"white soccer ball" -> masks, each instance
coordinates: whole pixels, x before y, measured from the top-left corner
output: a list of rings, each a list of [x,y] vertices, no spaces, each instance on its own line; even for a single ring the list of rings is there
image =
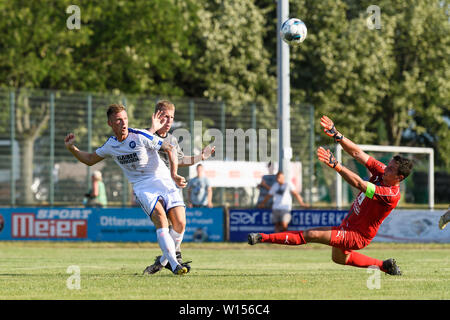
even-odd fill
[[[304,22],[296,18],[292,18],[285,21],[282,25],[280,31],[280,35],[283,40],[290,45],[295,44],[299,44],[304,41],[307,35],[307,28]]]

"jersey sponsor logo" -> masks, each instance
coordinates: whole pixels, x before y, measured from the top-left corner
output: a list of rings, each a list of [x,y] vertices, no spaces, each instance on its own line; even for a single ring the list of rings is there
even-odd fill
[[[129,164],[134,162],[138,162],[139,160],[137,153],[131,153],[133,154],[129,154],[118,156],[117,155],[117,160],[118,160],[120,164]]]
[[[361,192],[358,196],[354,203],[353,210],[357,216],[360,212],[360,208],[362,204],[362,203],[366,197],[364,193]]]
[[[87,238],[87,220],[59,219],[36,219],[35,213],[17,213],[12,215],[12,237],[17,238]]]
[[[134,149],[136,146],[136,142],[134,141],[130,141],[129,146],[130,148]]]
[[[285,193],[287,185],[282,185],[280,186],[279,186],[275,193],[279,195],[283,195]]]

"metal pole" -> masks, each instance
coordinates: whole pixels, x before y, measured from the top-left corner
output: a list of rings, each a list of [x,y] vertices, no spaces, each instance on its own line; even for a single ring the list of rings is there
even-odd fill
[[[194,134],[194,124],[195,116],[194,103],[191,99],[189,102],[189,106],[190,124],[190,134],[191,138],[190,153],[191,156],[194,156],[194,141],[195,143]]]
[[[336,172],[336,205],[338,210],[342,210],[342,178],[340,174]],[[340,163],[342,164],[342,147],[339,143],[336,146],[336,160]]]
[[[279,170],[283,171],[287,180],[290,181],[289,164],[292,157],[292,151],[290,143],[290,87],[289,64],[289,47],[278,35],[277,40],[277,66],[278,88],[279,132],[280,149],[279,150]],[[289,0],[279,0],[277,6],[277,30],[280,30],[282,23],[289,18]]]
[[[251,116],[252,116],[251,120],[251,124],[252,130],[253,128],[256,132],[257,123],[256,125],[256,106],[254,102],[251,107]]]
[[[122,173],[123,190],[122,191],[122,207],[125,207],[128,201],[129,195],[129,188],[128,184],[129,184],[128,180],[125,175],[125,173]],[[123,97],[122,102],[122,103],[126,108],[127,102],[126,97]]]
[[[434,150],[430,148],[431,149],[429,155],[429,179],[428,183],[429,197],[429,209],[433,210],[434,208],[434,192],[435,194],[434,187]]]
[[[51,92],[50,95],[50,148],[49,163],[50,171],[49,169],[50,175],[49,198],[49,202],[52,207],[54,203],[54,154],[55,126],[55,117],[54,113],[55,105],[55,99],[54,92]]]
[[[87,149],[89,153],[92,153],[92,95],[88,93],[87,102],[87,127],[88,131],[87,135],[88,143]],[[87,166],[87,180],[88,190],[91,190],[92,186],[91,173],[91,166]]]
[[[225,151],[227,146],[226,145],[226,124],[225,120],[226,112],[226,107],[224,102],[222,102],[221,105],[221,130],[223,138],[222,149],[223,147],[223,155],[226,155],[226,151]],[[225,189],[224,187],[220,187],[220,202],[223,207],[225,204]],[[226,156],[225,159],[226,161]]]
[[[16,188],[15,181],[16,171],[15,169],[19,159],[15,159],[15,92],[10,90],[10,127],[11,155],[11,159],[10,163],[11,165],[10,175],[11,183],[11,194],[10,192],[11,200],[11,206],[16,206],[16,197],[15,192]]]
[[[314,107],[315,106],[311,105],[309,106],[310,110],[310,148],[309,179],[309,198],[308,200],[309,204],[312,204],[312,193],[313,187],[314,165],[314,148],[315,135],[314,126]]]

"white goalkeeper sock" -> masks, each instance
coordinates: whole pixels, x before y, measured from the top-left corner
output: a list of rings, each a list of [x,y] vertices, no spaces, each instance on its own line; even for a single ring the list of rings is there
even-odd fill
[[[167,228],[161,228],[156,230],[158,242],[161,249],[163,253],[163,255],[160,261],[164,259],[167,259],[170,264],[172,271],[175,269],[178,264],[176,257],[175,250],[175,244],[172,238],[169,233],[169,229]]]

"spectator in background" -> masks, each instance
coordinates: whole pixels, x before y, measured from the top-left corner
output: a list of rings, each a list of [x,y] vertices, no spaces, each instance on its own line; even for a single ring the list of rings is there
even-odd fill
[[[202,164],[198,164],[196,168],[197,170],[197,176],[189,181],[187,189],[187,194],[188,198],[187,200],[189,208],[196,207],[206,207],[213,208],[212,201],[212,188],[207,178],[204,174],[204,169]]]
[[[269,174],[263,176],[261,182],[257,187],[259,190],[259,194],[258,198],[257,203],[262,203],[262,202],[272,186],[276,181],[276,176],[274,173],[274,166],[272,162],[268,162],[268,168]],[[273,200],[271,197],[266,203],[264,207],[265,208],[267,209],[271,209],[273,204]]]
[[[260,208],[264,208],[266,203],[269,199],[273,197],[272,214],[272,220],[275,226],[275,232],[280,232],[287,231],[290,222],[292,217],[290,213],[292,209],[292,195],[296,198],[300,205],[304,207],[309,207],[304,201],[291,182],[286,182],[284,174],[281,171],[276,174],[276,181],[271,188],[268,193],[263,200],[258,206]]]
[[[92,189],[85,196],[87,197],[87,201],[86,206],[91,207],[99,207],[106,208],[107,206],[107,199],[105,186],[103,181],[102,180],[102,175],[100,171],[94,171],[91,177],[92,179]]]

